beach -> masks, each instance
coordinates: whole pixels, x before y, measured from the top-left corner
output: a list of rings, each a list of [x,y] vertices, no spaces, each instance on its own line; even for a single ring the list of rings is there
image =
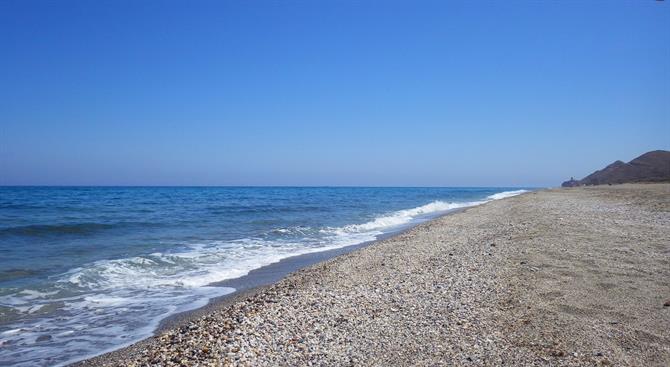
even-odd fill
[[[544,190],[486,203],[420,225],[402,233],[299,270],[270,285],[250,289],[180,318],[151,338],[132,346],[76,364],[81,366],[202,365],[292,366],[297,365],[493,365],[601,365],[670,366],[670,184],[628,184],[620,185]]]

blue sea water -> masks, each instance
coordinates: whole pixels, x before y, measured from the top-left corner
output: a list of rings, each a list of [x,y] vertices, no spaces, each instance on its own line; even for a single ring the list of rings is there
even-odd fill
[[[520,193],[519,188],[484,188],[224,187],[0,187],[0,365],[33,366],[62,365],[124,346],[151,335],[161,320],[170,315],[205,305],[211,298],[231,293],[234,289],[216,286],[211,283],[243,276],[252,270],[291,256],[343,247],[373,240],[379,236],[403,229],[455,209],[475,205]]]

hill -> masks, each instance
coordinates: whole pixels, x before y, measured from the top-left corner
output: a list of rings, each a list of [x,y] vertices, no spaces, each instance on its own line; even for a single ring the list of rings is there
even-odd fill
[[[656,150],[644,154],[626,163],[618,160],[609,165],[604,168],[593,173],[580,180],[571,180],[563,182],[562,187],[569,187],[587,185],[618,184],[622,183],[643,182],[670,182],[670,151]]]

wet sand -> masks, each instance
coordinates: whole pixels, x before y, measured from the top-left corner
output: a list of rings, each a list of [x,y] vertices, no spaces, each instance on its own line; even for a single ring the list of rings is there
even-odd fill
[[[643,184],[548,190],[492,202],[426,223],[406,232],[295,272],[276,283],[247,291],[175,321],[156,336],[119,351],[86,361],[81,365],[249,365],[258,366],[293,365],[601,365],[670,366],[670,184]]]

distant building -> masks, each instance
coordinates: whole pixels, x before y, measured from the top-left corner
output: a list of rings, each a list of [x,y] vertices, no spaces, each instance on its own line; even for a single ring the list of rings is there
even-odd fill
[[[570,177],[572,178],[568,181],[563,182],[561,186],[564,187],[573,187],[580,186],[581,184],[579,180],[575,180],[574,177]]]

